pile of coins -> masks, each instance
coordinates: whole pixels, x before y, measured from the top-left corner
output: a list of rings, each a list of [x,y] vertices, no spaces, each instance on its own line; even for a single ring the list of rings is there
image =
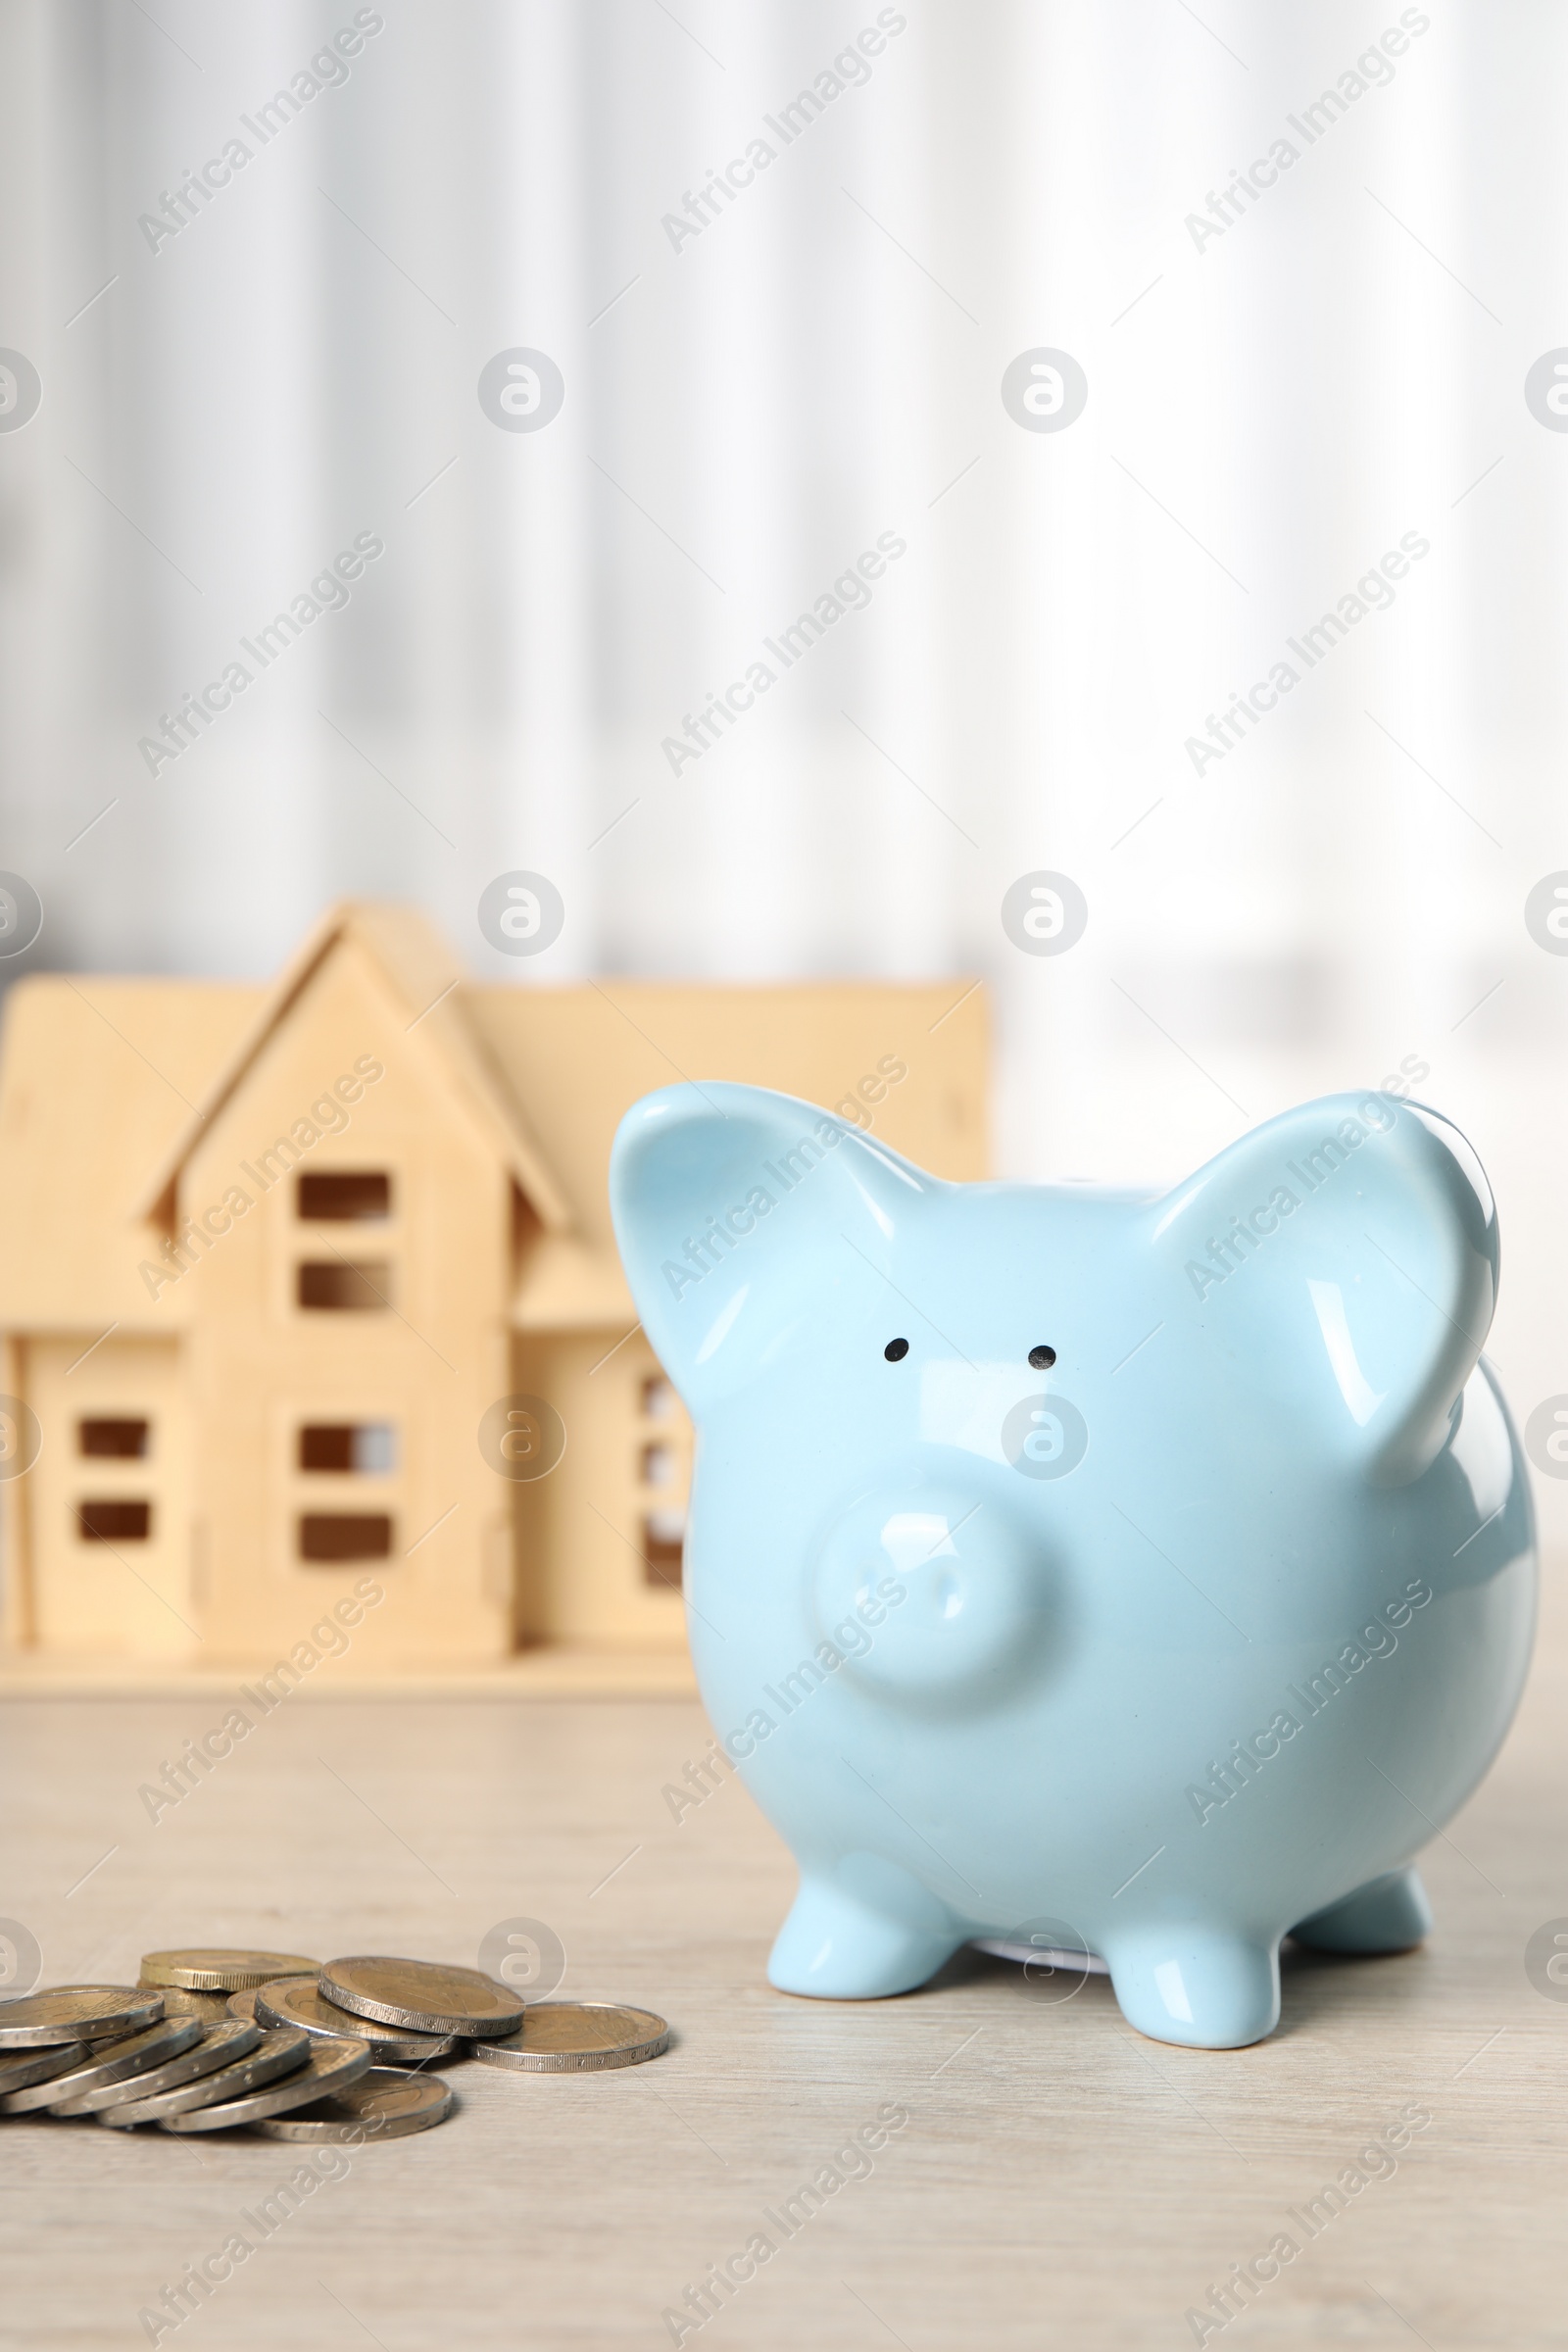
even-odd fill
[[[458,2056],[519,2073],[576,2072],[624,2066],[659,2056],[669,2044],[666,2023],[650,2011],[598,2002],[521,2001],[507,1986],[477,1970],[391,1957],[348,1957],[323,1964],[294,1954],[196,1948],[146,1954],[137,1986],[69,1985],[0,2001],[0,2117],[33,2113],[91,2118],[114,2130],[148,2125],[177,2134],[240,2129],[282,2140],[354,2141],[404,2136],[446,2121],[456,2104],[449,2082],[419,2072],[429,2061]]]

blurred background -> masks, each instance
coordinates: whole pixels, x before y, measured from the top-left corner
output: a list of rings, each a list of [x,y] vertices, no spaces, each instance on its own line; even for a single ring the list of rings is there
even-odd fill
[[[1521,1421],[1568,1385],[1562,1319],[1566,948],[1546,919],[1568,847],[1562,774],[1568,382],[1568,169],[1558,120],[1568,20],[1543,0],[1464,7],[1162,0],[878,7],[870,0],[467,0],[460,6],[8,0],[0,14],[0,865],[38,894],[42,930],[0,967],[268,975],[335,896],[397,896],[424,904],[476,973],[534,987],[605,972],[748,980],[836,974],[986,981],[996,1023],[995,1164],[1004,1174],[1171,1178],[1300,1097],[1404,1074],[1476,1141],[1501,1200],[1506,1275],[1492,1348]],[[491,946],[477,912],[487,883],[516,867],[548,875],[565,909],[556,943],[523,961]],[[1040,872],[1069,878],[1087,918],[1044,939],[1003,916],[1008,890]],[[1562,1533],[1563,1464],[1535,1446],[1548,1536]]]

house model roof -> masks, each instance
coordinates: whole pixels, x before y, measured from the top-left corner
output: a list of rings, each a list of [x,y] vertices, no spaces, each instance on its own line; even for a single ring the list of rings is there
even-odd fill
[[[955,1179],[985,1174],[986,1040],[983,993],[961,979],[916,988],[858,982],[747,987],[611,981],[562,988],[476,985],[466,979],[429,919],[412,907],[349,903],[328,912],[270,988],[192,980],[32,974],[10,991],[0,1051],[0,1325],[25,1331],[171,1330],[188,1317],[195,1286],[182,1286],[156,1304],[136,1276],[138,1228],[151,1249],[178,1221],[181,1174],[202,1137],[284,1024],[311,1019],[312,989],[337,956],[367,959],[398,1013],[399,1045],[434,1061],[512,1176],[536,1224],[509,1317],[517,1329],[623,1327],[635,1319],[612,1236],[606,1186],[611,1142],[621,1115],[642,1094],[684,1078],[748,1080],[833,1106],[888,1062],[914,1075],[894,1083],[869,1118],[889,1144]]]
[[[464,975],[429,921],[416,909],[396,906],[344,904],[334,908],[309,937],[260,1002],[150,1179],[138,1206],[143,1217],[167,1216],[164,1201],[204,1129],[236,1092],[274,1029],[288,1018],[332,952],[349,943],[369,955],[407,1014],[406,1035],[416,1025],[425,1028],[426,1043],[440,1052],[471,1113],[476,1113],[547,1233],[566,1231],[570,1214],[498,1065],[471,1022],[463,992]]]

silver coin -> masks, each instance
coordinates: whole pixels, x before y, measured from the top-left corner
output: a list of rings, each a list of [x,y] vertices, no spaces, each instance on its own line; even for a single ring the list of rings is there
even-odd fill
[[[89,2045],[84,2040],[47,2048],[37,2052],[0,2055],[0,2096],[48,2081],[73,2069],[89,2054]]]
[[[144,1955],[141,1965],[142,1982],[153,1985],[168,1984],[191,1990],[220,1990],[226,1993],[260,1984],[271,1979],[316,1971],[318,1964],[309,1957],[255,1949],[219,1947],[165,1950]]]
[[[175,2134],[221,2130],[248,2124],[338,2093],[368,2071],[371,2053],[367,2045],[306,2036],[309,2052],[306,2063],[277,2084],[163,2119],[159,2128]]]
[[[90,2091],[144,2073],[198,2042],[203,2031],[200,2021],[180,2018],[162,2020],[136,2034],[92,2044],[86,2062],[47,2082],[10,2093],[0,2103],[0,2113],[25,2113],[75,2101]]]
[[[33,2048],[132,2034],[157,2022],[163,2014],[162,1994],[159,1990],[114,1985],[66,1985],[0,2002],[0,2050]]]
[[[529,2003],[521,2031],[504,2038],[473,2042],[469,2054],[472,2058],[512,2070],[537,2073],[594,2071],[638,2064],[662,2054],[668,2045],[670,2029],[658,2014],[618,2004],[554,2001]]]
[[[259,2046],[263,2035],[260,2026],[226,2018],[221,2025],[206,2026],[196,2019],[202,2037],[190,2047],[142,2075],[96,2088],[65,2105],[57,2104],[51,2111],[62,2115],[91,2114],[112,2106],[137,2101],[200,2079],[243,2057]]]
[[[148,2123],[159,2124],[213,2103],[229,2101],[305,2067],[311,2048],[310,2037],[294,2030],[264,2033],[259,2046],[245,2056],[201,2079],[148,2097],[97,2111],[98,2123],[119,2128]]]
[[[159,1986],[166,2016],[181,2015],[195,2017],[207,2024],[215,2024],[228,2020],[227,1995],[221,1991],[200,1991],[172,1986]]]
[[[1054,1969],[1069,1975],[1109,1974],[1108,1964],[1103,1958],[1089,1952],[1047,1942],[1037,1945],[1020,1937],[978,1937],[973,1939],[973,1948],[997,1957],[1023,1964],[1026,1969],[1033,1968],[1038,1976],[1048,1975]]]
[[[405,2136],[442,2123],[452,2111],[456,2101],[449,2084],[437,2079],[374,2067],[346,2089],[280,2118],[258,2121],[253,2128],[260,2135],[293,2141],[368,2142]]]
[[[319,1990],[334,2005],[384,2024],[429,2034],[486,2037],[514,2033],[522,2023],[524,2003],[496,1980],[474,1969],[393,1957],[357,1956],[328,1962],[318,1972]]]
[[[460,2045],[458,2036],[416,2033],[377,2023],[338,2007],[320,1992],[315,1975],[277,1981],[255,1990],[255,2017],[271,2026],[297,2026],[314,2034],[365,2040],[377,2062],[403,2060],[418,2063],[452,2054]]]

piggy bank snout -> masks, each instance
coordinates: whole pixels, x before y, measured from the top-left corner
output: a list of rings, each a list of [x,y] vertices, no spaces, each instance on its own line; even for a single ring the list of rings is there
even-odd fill
[[[995,1494],[947,1482],[877,1491],[856,1500],[825,1529],[814,1565],[812,1602],[818,1638],[834,1643],[852,1677],[884,1697],[964,1702],[1002,1694],[1037,1660],[1047,1635],[1054,1581],[1040,1539]]]

